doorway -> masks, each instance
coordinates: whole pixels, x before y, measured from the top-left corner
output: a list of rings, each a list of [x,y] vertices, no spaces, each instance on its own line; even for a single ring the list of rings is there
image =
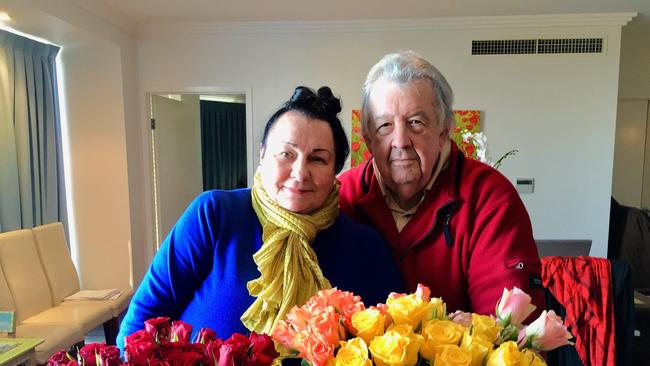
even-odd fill
[[[177,220],[194,198],[204,191],[215,189],[233,189],[247,187],[252,173],[252,130],[246,92],[202,92],[200,93],[148,93],[150,117],[153,206],[155,246],[156,251]]]

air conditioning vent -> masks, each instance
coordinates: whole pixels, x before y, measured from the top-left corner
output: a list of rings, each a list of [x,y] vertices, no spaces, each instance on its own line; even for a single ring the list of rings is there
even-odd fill
[[[524,54],[578,54],[599,53],[603,52],[603,38],[566,38],[564,39],[535,39],[513,40],[472,40],[472,55],[501,55]]]

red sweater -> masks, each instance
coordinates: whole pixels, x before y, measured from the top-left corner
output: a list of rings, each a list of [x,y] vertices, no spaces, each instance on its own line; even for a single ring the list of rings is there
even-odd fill
[[[447,304],[448,311],[462,310],[494,315],[495,306],[505,287],[511,288],[515,286],[530,294],[537,309],[535,315],[545,308],[545,304],[540,275],[541,266],[533,236],[530,219],[518,194],[510,182],[496,170],[478,161],[464,158],[453,142],[448,167],[441,172],[416,212],[402,231],[398,232],[394,220],[382,195],[371,162],[345,172],[339,178],[342,183],[340,191],[340,206],[343,211],[357,220],[376,228],[390,244],[409,291],[414,291],[419,282],[431,288],[432,296],[442,297]]]

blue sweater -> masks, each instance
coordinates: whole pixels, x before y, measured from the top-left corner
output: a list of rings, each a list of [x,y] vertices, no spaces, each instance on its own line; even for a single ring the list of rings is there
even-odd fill
[[[193,201],[172,229],[160,248],[134,296],[124,319],[121,324],[117,340],[118,346],[123,349],[125,337],[142,328],[145,320],[160,316],[180,319],[193,326],[195,332],[204,326],[213,329],[221,339],[226,339],[233,333],[249,333],[240,320],[241,316],[254,300],[248,293],[246,283],[260,276],[252,256],[261,246],[261,226],[252,207],[250,189],[205,192]],[[402,292],[404,288],[403,281],[388,247],[376,232],[365,226],[355,223],[342,213],[333,225],[319,233],[313,243],[313,248],[318,258],[323,273],[333,286],[359,294],[367,306],[385,301],[391,291]]]

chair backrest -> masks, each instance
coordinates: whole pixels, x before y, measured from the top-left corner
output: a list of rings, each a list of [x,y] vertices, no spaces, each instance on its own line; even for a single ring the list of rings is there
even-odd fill
[[[0,234],[0,263],[16,308],[16,322],[19,323],[27,318],[52,307],[51,292],[37,252],[33,234],[31,230],[19,230]]]
[[[15,311],[15,305],[9,288],[1,266],[0,267],[0,311]]]
[[[55,306],[61,303],[64,298],[80,290],[79,279],[67,245],[63,225],[59,222],[34,227],[32,231],[35,239],[36,245],[52,295],[52,302]]]

